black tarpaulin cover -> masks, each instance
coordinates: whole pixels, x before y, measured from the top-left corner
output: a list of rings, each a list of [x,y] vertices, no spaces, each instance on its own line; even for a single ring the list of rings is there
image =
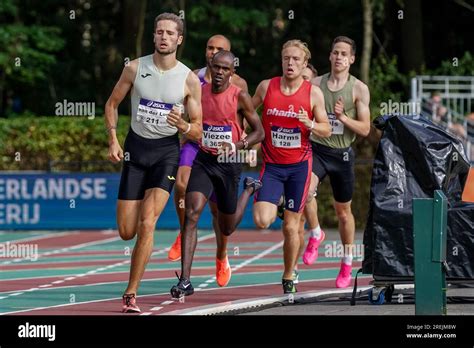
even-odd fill
[[[375,279],[413,277],[413,243],[412,198],[432,198],[435,190],[441,189],[446,195],[450,205],[460,201],[463,189],[469,170],[469,164],[464,154],[462,143],[456,138],[434,124],[430,121],[418,116],[381,116],[374,121],[374,126],[384,131],[375,156],[372,175],[369,212],[364,237],[364,248],[363,273],[372,274]],[[472,221],[473,205],[467,205],[463,208],[447,214],[463,221],[461,222],[449,218],[450,227],[448,231],[448,264],[453,263],[460,266],[453,266],[447,276],[458,277],[472,277],[474,252]],[[462,242],[462,253],[458,253],[455,259],[450,258],[449,246]]]

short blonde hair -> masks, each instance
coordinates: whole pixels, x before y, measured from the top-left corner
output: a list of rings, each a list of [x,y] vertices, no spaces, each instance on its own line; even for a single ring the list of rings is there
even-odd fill
[[[305,61],[309,61],[311,58],[311,53],[306,43],[298,39],[294,39],[286,42],[285,43],[282,48],[282,51],[287,48],[290,47],[295,47],[299,48],[304,51],[304,57]]]

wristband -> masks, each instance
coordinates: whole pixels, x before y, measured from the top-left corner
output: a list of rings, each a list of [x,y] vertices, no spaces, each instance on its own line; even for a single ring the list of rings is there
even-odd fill
[[[182,133],[185,134],[186,134],[190,132],[191,128],[191,124],[189,123],[188,122],[188,126],[186,131]]]
[[[106,131],[107,134],[110,133],[111,130],[114,129],[116,130],[118,128],[116,126],[112,126],[106,129]]]
[[[312,120],[310,131],[311,130],[315,129],[314,128],[314,120]]]
[[[243,145],[243,149],[247,149],[249,145],[249,144],[246,138],[244,138],[242,139]]]

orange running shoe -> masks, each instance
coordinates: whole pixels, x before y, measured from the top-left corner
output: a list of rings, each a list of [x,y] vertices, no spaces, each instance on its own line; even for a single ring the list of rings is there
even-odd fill
[[[221,287],[225,287],[229,282],[231,278],[231,268],[228,259],[227,255],[224,260],[220,260],[216,257],[216,278],[217,284]]]
[[[175,241],[171,247],[168,253],[168,259],[171,261],[177,261],[181,259],[181,232],[180,232],[177,237]]]

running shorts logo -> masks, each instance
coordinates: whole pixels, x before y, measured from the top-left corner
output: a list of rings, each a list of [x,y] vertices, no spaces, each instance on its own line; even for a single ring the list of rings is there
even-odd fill
[[[171,181],[175,181],[175,177],[173,176],[167,176],[167,178]]]
[[[271,126],[271,131],[272,143],[273,147],[290,149],[293,148],[301,148],[301,131],[299,127],[293,128],[288,128],[275,126]]]
[[[207,148],[212,149],[217,149],[222,142],[232,143],[232,127],[229,125],[223,125],[217,126],[204,124],[203,126],[202,145]]]

